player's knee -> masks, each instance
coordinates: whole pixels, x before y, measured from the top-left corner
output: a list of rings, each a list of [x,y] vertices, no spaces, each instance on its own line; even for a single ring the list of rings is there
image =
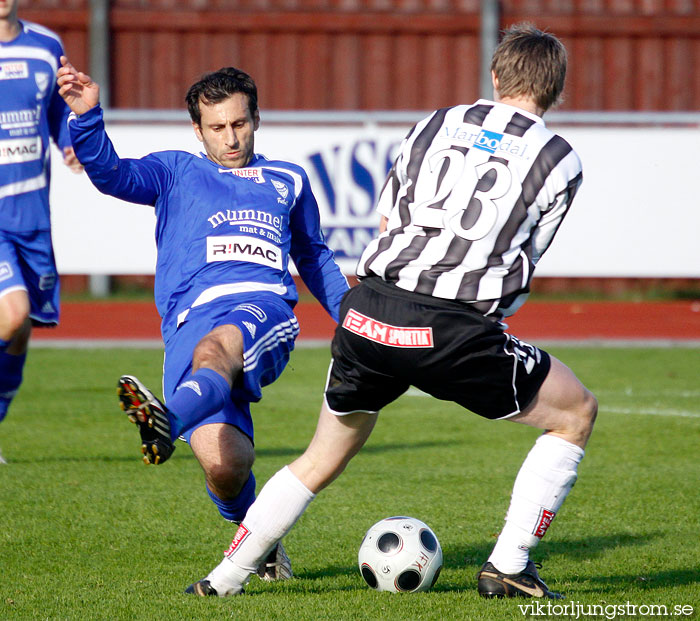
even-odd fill
[[[233,353],[228,349],[223,341],[215,335],[210,334],[204,337],[196,346],[193,355],[193,369],[196,370],[203,367],[216,369],[226,372],[232,380],[243,370],[243,359],[242,354],[239,356],[237,352]]]
[[[585,406],[584,404],[585,411],[585,415],[588,421],[590,426],[592,427],[597,417],[598,409],[598,403],[597,399],[593,393],[586,389]]]
[[[222,499],[233,498],[237,496],[248,480],[255,459],[255,455],[252,446],[250,451],[234,451],[223,452],[218,459],[209,460],[204,466],[208,487]]]
[[[576,419],[579,429],[577,430],[581,433],[590,434],[596,419],[598,410],[598,401],[591,391],[584,389],[584,394],[576,410]]]
[[[29,317],[29,308],[22,305],[9,305],[4,307],[0,319],[0,339],[7,341],[12,341],[16,342],[28,340],[31,329],[31,325]]]
[[[343,456],[337,452],[333,453],[327,453],[319,458],[320,456],[307,450],[295,463],[296,467],[295,472],[302,482],[313,492],[317,493],[329,485],[340,476],[347,466],[351,458],[350,456]]]
[[[207,483],[212,492],[222,499],[228,499],[235,498],[240,492],[249,478],[251,470],[251,466],[247,466],[243,464],[217,463],[207,465],[206,475]]]
[[[217,360],[223,356],[223,348],[217,339],[209,335],[203,337],[196,346],[193,353],[193,366],[197,367],[206,366],[210,366],[209,363],[213,360]]]

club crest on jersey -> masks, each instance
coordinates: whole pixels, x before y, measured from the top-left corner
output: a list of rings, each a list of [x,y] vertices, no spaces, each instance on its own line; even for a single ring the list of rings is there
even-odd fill
[[[386,346],[408,348],[433,348],[433,343],[432,327],[407,327],[393,326],[368,317],[350,308],[344,319],[342,327],[347,330],[362,337]]]
[[[475,140],[474,145],[475,148],[486,151],[493,154],[498,149],[503,138],[503,134],[486,130],[482,130]]]
[[[26,61],[14,61],[10,62],[0,63],[0,80],[21,79],[28,77],[28,65]]]
[[[40,92],[37,94],[37,98],[42,98],[46,94],[50,81],[50,75],[45,72],[36,72],[35,75],[35,81]]]
[[[246,168],[219,169],[219,172],[229,172],[234,175],[254,181],[256,183],[264,183],[265,181],[262,172],[262,168],[258,167],[244,167]]]
[[[271,181],[273,185],[282,198],[285,199],[289,196],[289,190],[287,186],[280,182],[273,179]]]

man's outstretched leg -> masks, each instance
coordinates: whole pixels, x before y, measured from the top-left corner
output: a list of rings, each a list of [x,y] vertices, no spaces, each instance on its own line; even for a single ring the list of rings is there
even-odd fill
[[[118,394],[121,406],[133,423],[137,424],[141,437],[145,464],[163,464],[172,454],[175,449],[174,441],[185,429],[191,429],[212,414],[221,410],[231,398],[231,387],[234,380],[243,367],[243,340],[237,327],[225,325],[215,329],[200,340],[191,356],[192,370],[182,378],[165,405],[133,375],[123,375],[118,382]]]
[[[249,416],[248,403],[234,402],[225,409],[231,423],[207,422],[196,428],[189,436],[189,443],[204,472],[207,493],[223,518],[239,526],[255,499],[256,480],[252,470],[255,457],[252,438],[234,424],[239,424],[246,429],[245,421]],[[257,567],[257,573],[260,578],[267,581],[290,579],[293,574],[290,560],[280,542]]]
[[[349,461],[359,450],[369,436],[376,421],[376,414],[360,413],[337,416],[330,412],[324,403],[314,437],[304,454],[290,465],[277,472],[265,485],[243,520],[223,560],[207,577],[188,587],[186,592],[203,596],[225,596],[239,594],[269,552],[291,529],[318,492],[332,482],[344,469]]]
[[[182,430],[193,426],[210,415],[222,409],[230,396],[230,385],[220,374],[210,369],[202,369],[186,377],[166,406],[134,376],[124,375],[119,379],[117,392],[122,410],[127,413],[129,420],[138,426],[142,442],[142,451],[145,463],[158,465],[164,463],[172,454],[175,449],[174,441],[180,434]]]
[[[584,448],[592,430],[597,411],[597,401],[568,368],[553,357],[551,369],[536,398],[527,410],[510,420],[547,430],[537,441],[524,462],[516,479],[504,527],[491,555],[478,574],[478,592],[485,597],[543,597],[557,599],[562,595],[551,592],[539,576],[535,564],[529,560],[529,551],[537,545],[562,505],[577,478],[577,467],[584,455]]]
[[[257,573],[261,565],[291,528],[315,496],[286,467],[271,478],[263,488],[241,523],[223,560],[208,576],[187,588],[186,592],[202,596],[210,595],[222,597],[242,593],[244,587],[253,575]]]

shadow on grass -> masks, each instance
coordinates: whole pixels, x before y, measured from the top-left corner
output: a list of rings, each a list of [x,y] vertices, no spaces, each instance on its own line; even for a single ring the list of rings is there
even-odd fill
[[[689,585],[700,584],[700,569],[679,569],[677,570],[669,570],[654,572],[648,572],[644,571],[633,574],[600,576],[596,576],[588,578],[588,582],[598,585],[603,585],[606,587],[619,587],[623,585],[633,585],[637,588],[644,590]]]
[[[588,537],[583,539],[543,541],[537,549],[532,554],[533,560],[540,560],[544,561],[555,556],[562,556],[575,561],[579,561],[597,557],[608,549],[626,546],[638,546],[645,545],[655,538],[662,537],[663,532],[634,535],[627,533],[613,533],[606,535]],[[495,542],[492,540],[477,544],[452,547],[447,550],[443,550],[444,564],[450,567],[469,565],[473,565],[476,572],[488,558]]]
[[[142,463],[142,459],[137,446],[134,453],[127,456],[103,455],[88,455],[78,456],[66,454],[62,455],[41,456],[29,458],[9,456],[5,455],[8,459],[10,465],[45,463],[119,463],[138,462]],[[176,453],[169,459],[169,463],[173,463],[177,461],[191,461],[195,460],[194,455],[186,447],[184,449]]]
[[[402,443],[375,445],[366,445],[361,450],[361,454],[378,454],[396,451],[412,450],[428,448],[446,447],[446,446],[462,444],[462,441],[429,441],[410,443]],[[292,448],[288,447],[272,448],[260,448],[256,447],[256,453],[257,457],[282,457],[287,456],[293,458],[300,456],[306,448],[306,445],[302,448]]]
[[[559,540],[549,541],[542,544],[543,559],[558,555],[577,560],[581,560],[595,558],[609,549],[620,547],[643,546],[660,537],[664,537],[664,533],[660,531],[635,535],[628,533],[611,533],[607,535],[594,536],[580,539]]]
[[[138,452],[135,457],[117,457],[113,455],[86,455],[82,456],[68,455],[51,455],[27,458],[10,456],[9,461],[14,464],[51,463],[123,462],[127,462],[139,458]],[[390,453],[394,451],[401,451],[440,448],[448,446],[462,444],[460,440],[448,441],[438,441],[408,442],[365,446],[361,452],[365,454],[375,454]],[[256,447],[255,452],[258,458],[272,457],[277,458],[286,458],[290,461],[300,456],[306,449],[306,445],[292,447],[288,446],[274,448]],[[170,460],[171,463],[180,460],[186,460],[193,461],[195,457],[182,441],[175,444],[180,450],[176,452]]]
[[[700,585],[700,569],[673,569],[657,571],[645,571],[642,567],[639,572],[633,573],[620,574],[573,576],[569,578],[575,585],[576,594],[580,598],[586,596],[600,598],[634,590],[651,593],[655,592],[668,593],[668,589],[682,587],[688,587]]]
[[[11,464],[54,463],[105,463],[126,462],[139,460],[139,456],[120,457],[112,455],[78,456],[65,454],[67,455],[38,456],[30,458],[5,455]],[[378,453],[440,447],[450,444],[457,444],[457,442],[419,442],[365,447],[363,453]],[[301,455],[307,447],[281,447],[279,448],[256,448],[256,454],[258,458],[271,457],[278,458],[282,457],[287,458],[291,461]],[[180,451],[176,452],[169,461],[173,463],[177,461],[195,460],[194,455],[183,444],[178,443]]]
[[[21,465],[43,463],[115,463],[140,461],[138,456],[123,456],[123,457],[99,455],[91,456],[82,456],[56,455],[58,456],[26,458],[16,458],[12,456],[8,457],[8,461],[9,465]]]
[[[675,586],[700,584],[700,571],[693,568],[601,576],[560,576],[560,580],[581,581],[577,591],[601,594],[630,587],[653,590]],[[653,533],[636,536],[625,533],[613,533],[608,535],[573,540],[553,541],[543,546],[541,560],[561,554],[574,563],[573,571],[578,568],[575,562],[597,557],[605,551],[623,546],[641,546],[664,533]],[[462,585],[451,584],[445,580],[439,581],[432,590],[436,592],[472,592],[476,585],[476,574],[489,555],[494,545],[491,541],[477,544],[458,546],[443,550],[444,558],[443,569],[466,569],[469,579]],[[324,579],[358,574],[357,566],[329,565],[321,569],[310,571],[295,567],[296,577],[300,580],[284,585],[285,591],[312,593],[363,590],[368,587],[358,578],[357,585],[340,587],[331,583],[323,583]]]
[[[139,460],[138,453],[136,456],[120,457],[112,455],[77,456],[73,455],[57,455],[26,458],[9,456],[9,462],[15,464],[48,463],[79,463],[100,462],[109,463]],[[444,442],[425,442],[386,444],[376,446],[367,446],[362,449],[363,453],[372,454],[428,448],[444,447],[450,445],[460,444],[459,441]],[[287,457],[290,461],[300,456],[304,451],[306,447],[282,447],[278,448],[256,448],[256,454],[258,458],[271,457]],[[194,454],[182,443],[178,442],[177,446],[181,449],[168,461],[172,463],[182,460],[195,460]]]

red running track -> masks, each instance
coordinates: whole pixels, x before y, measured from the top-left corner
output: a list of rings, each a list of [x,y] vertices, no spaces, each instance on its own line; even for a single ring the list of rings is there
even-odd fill
[[[508,319],[509,331],[524,340],[700,340],[700,301],[627,303],[609,302],[544,302],[530,301],[523,306],[514,317]],[[54,329],[39,329],[34,331],[34,341],[87,340],[146,340],[160,339],[159,318],[152,302],[104,302],[66,302],[62,306],[61,325]],[[332,335],[334,323],[318,303],[302,303],[295,308],[301,327],[300,340],[329,340]]]

